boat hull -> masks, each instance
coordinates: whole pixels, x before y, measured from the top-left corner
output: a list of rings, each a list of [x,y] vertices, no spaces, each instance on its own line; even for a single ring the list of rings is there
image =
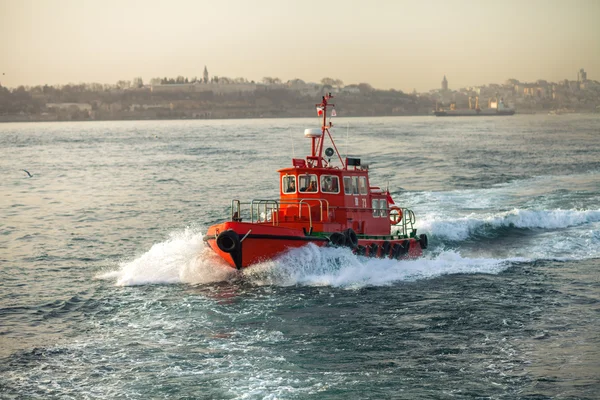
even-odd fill
[[[324,237],[307,235],[301,230],[275,226],[238,222],[227,222],[210,227],[204,239],[211,248],[231,266],[238,269],[244,268],[257,263],[271,259],[290,249],[304,246],[310,243],[320,246],[328,245],[328,239]],[[230,246],[219,246],[219,236],[225,232],[229,232],[234,243]]]
[[[332,245],[328,237],[308,234],[302,230],[277,226],[238,222],[227,222],[210,227],[204,239],[214,252],[226,261],[233,268],[240,269],[248,267],[254,264],[272,259],[291,249],[301,247],[311,243],[319,247]],[[360,238],[354,243],[341,244],[341,247],[350,247],[355,254],[372,257],[400,259],[421,257],[423,248],[427,246],[426,239],[420,238],[401,239],[397,237],[389,236],[390,237],[366,238]]]

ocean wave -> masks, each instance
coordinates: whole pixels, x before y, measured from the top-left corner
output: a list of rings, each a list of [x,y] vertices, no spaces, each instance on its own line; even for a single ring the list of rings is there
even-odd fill
[[[468,216],[451,219],[434,217],[421,219],[419,223],[419,231],[428,233],[435,237],[457,241],[462,241],[474,236],[490,234],[494,230],[505,228],[532,229],[559,229],[583,225],[600,221],[600,210],[526,210],[516,209],[511,211],[487,216],[472,214]]]

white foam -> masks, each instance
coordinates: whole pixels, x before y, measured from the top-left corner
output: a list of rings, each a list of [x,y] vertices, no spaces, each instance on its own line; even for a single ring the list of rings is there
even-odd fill
[[[202,240],[203,235],[194,229],[187,228],[183,231],[172,233],[168,240],[154,245],[148,251],[132,261],[121,263],[118,270],[98,274],[97,278],[104,279],[115,279],[118,286],[125,286],[149,284],[197,283],[207,283],[228,280],[235,271],[226,265]]]
[[[489,226],[493,228],[506,227],[513,227],[525,229],[557,229],[577,226],[600,221],[600,210],[524,210],[516,209],[511,211],[491,215],[471,214],[467,216],[450,219],[436,216],[427,217],[421,220],[418,225],[419,231],[429,233],[434,236],[457,241],[466,239],[484,226]]]
[[[513,261],[525,261],[521,258],[505,259],[477,258],[465,258],[455,251],[447,251],[413,260],[376,259],[356,256],[348,249],[332,248],[321,248],[310,244],[304,247],[291,250],[275,260],[256,265],[244,271],[245,278],[255,284],[287,286],[294,285],[347,287],[354,288],[366,286],[382,286],[401,281],[412,281],[432,278],[447,274],[466,273],[480,273],[495,274],[505,270]]]
[[[373,259],[354,255],[349,249],[325,248],[309,245],[286,252],[276,259],[258,264],[244,270],[243,277],[249,284],[285,286],[297,285],[316,286],[354,287],[389,285],[399,281],[411,281],[458,273],[497,273],[505,269],[515,259],[509,260],[485,258],[466,258],[454,251],[443,251],[414,260]],[[115,280],[117,285],[124,286],[151,284],[170,284],[187,283],[194,284],[227,281],[237,276],[237,272],[220,259],[202,240],[202,234],[189,228],[181,232],[172,233],[168,240],[154,245],[145,253],[131,261],[121,263],[118,269],[100,274],[96,278]]]

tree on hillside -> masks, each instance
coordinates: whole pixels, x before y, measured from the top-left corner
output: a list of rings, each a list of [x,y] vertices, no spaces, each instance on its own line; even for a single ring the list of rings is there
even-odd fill
[[[139,88],[143,87],[143,81],[141,77],[137,77],[133,79],[133,87],[135,88]]]
[[[370,84],[366,83],[360,83],[359,82],[358,87],[361,93],[368,93],[373,91],[373,87]]]

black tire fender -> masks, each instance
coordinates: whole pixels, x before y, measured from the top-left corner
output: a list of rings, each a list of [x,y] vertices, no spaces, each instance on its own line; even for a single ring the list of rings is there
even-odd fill
[[[346,245],[349,247],[353,249],[357,247],[358,245],[358,238],[356,233],[350,228],[346,230],[345,229],[344,234],[346,238]]]
[[[385,258],[383,257],[389,256],[390,246],[390,242],[388,241],[384,241],[381,246],[381,252],[379,256],[381,258]]]
[[[343,233],[339,232],[333,232],[329,237],[329,241],[332,246],[338,247],[342,247],[346,245],[346,237]]]
[[[379,247],[377,243],[371,243],[371,245],[369,247],[369,257],[376,257]]]
[[[428,245],[428,238],[426,234],[421,234],[420,236],[419,243],[422,249],[427,249]]]
[[[364,256],[366,252],[366,247],[361,245],[358,245],[356,249],[356,254],[362,256]]]
[[[220,250],[227,253],[231,253],[235,251],[241,244],[239,236],[235,231],[231,230],[227,230],[220,233],[216,239],[216,244]]]

